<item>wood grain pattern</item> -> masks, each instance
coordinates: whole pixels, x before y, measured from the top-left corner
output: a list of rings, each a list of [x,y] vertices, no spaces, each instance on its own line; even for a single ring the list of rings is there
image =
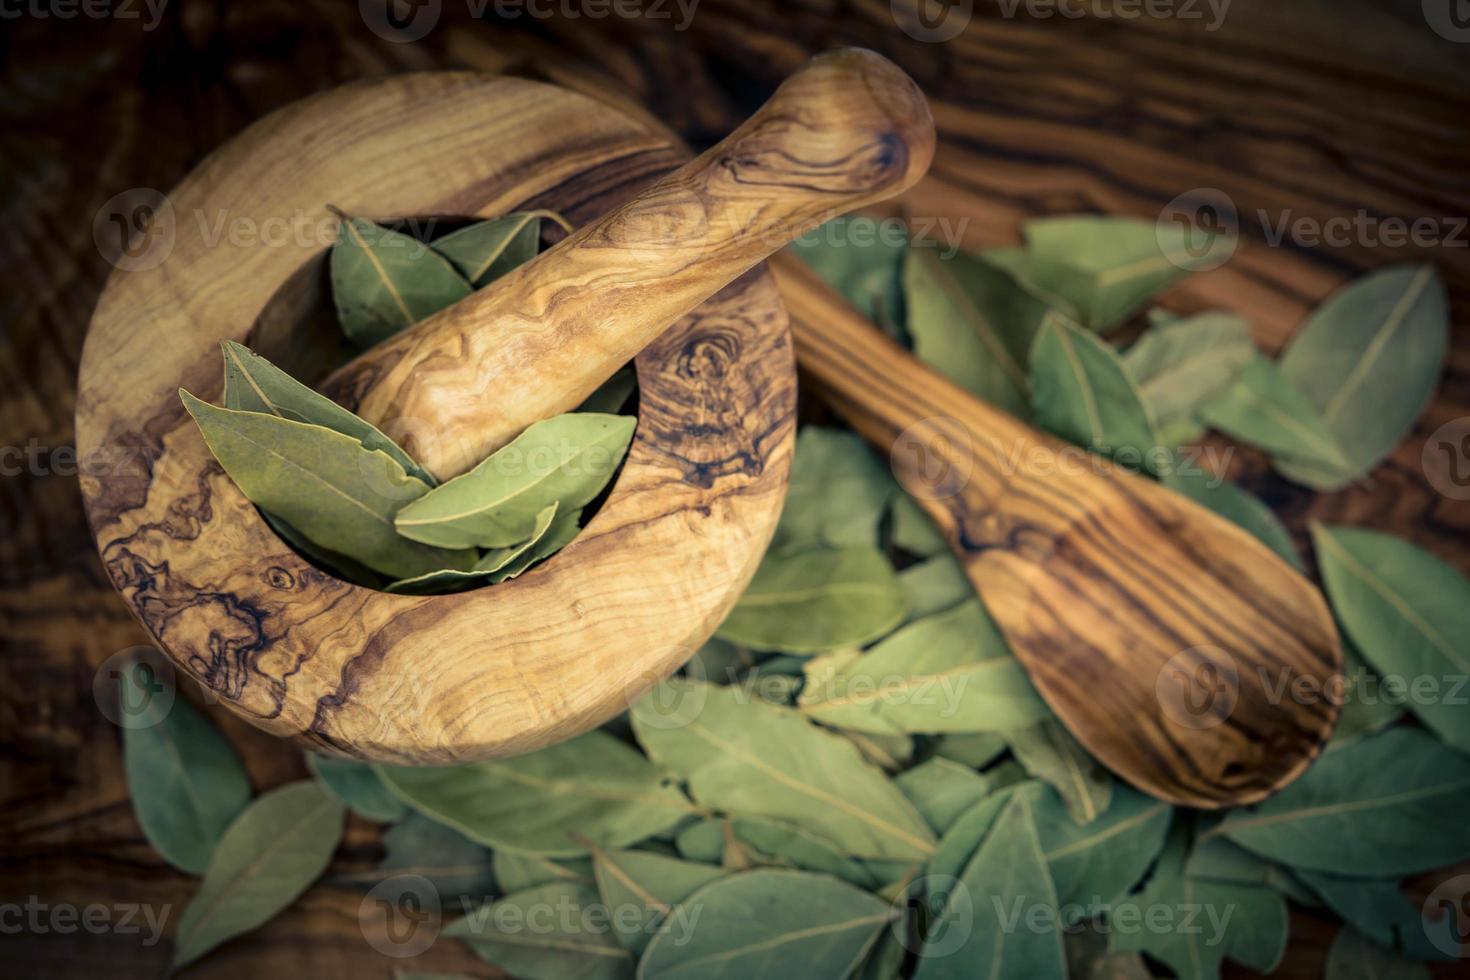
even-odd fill
[[[323,383],[323,391],[388,432],[405,431],[404,448],[437,477],[445,479],[464,473],[534,422],[572,409],[671,323],[792,239],[843,212],[893,196],[910,186],[927,170],[933,151],[933,125],[921,92],[892,63],[870,52],[848,49],[822,55],[788,79],[754,116],[715,147],[506,277],[364,354]]]
[[[914,358],[869,323],[798,259],[782,255],[773,264],[790,312],[799,365],[850,424],[890,457],[896,476],[940,527],[1014,652],[1048,703],[1081,743],[1111,770],[1155,796],[1192,807],[1216,807],[1256,802],[1302,773],[1330,736],[1339,709],[1326,698],[1300,699],[1281,695],[1301,680],[1321,692],[1342,667],[1335,624],[1320,592],[1265,545],[1240,528],[1152,481],[1111,466],[1095,466],[1062,443],[981,402]]]
[[[99,564],[66,455],[71,447],[77,362],[87,324],[110,269],[86,227],[109,196],[131,186],[170,187],[216,147],[274,108],[356,77],[456,66],[547,80],[621,107],[634,105],[699,148],[724,136],[813,53],[835,44],[860,44],[883,52],[921,83],[941,131],[934,168],[897,206],[922,223],[947,218],[967,249],[1014,244],[1023,218],[1083,210],[1153,218],[1168,200],[1191,187],[1221,187],[1245,214],[1350,217],[1359,209],[1399,217],[1470,214],[1469,72],[1465,49],[1424,29],[1416,4],[1389,6],[1364,0],[1234,0],[1220,30],[1194,20],[1104,18],[1082,4],[1083,19],[1004,17],[994,3],[977,3],[968,29],[947,44],[922,44],[896,31],[886,0],[703,0],[685,32],[671,20],[497,18],[469,19],[462,4],[445,3],[440,27],[415,44],[396,44],[367,33],[353,4],[262,0],[249,4],[190,3],[170,3],[158,29],[145,33],[129,22],[19,18],[0,31],[8,98],[0,102],[0,181],[9,233],[0,240],[9,291],[0,307],[0,412],[8,444],[38,446],[38,462],[0,477],[0,781],[0,896],[57,903],[173,905],[170,927],[195,883],[167,866],[140,836],[123,783],[116,729],[99,714],[88,690],[92,673],[115,650],[148,640]],[[1249,317],[1262,348],[1276,352],[1313,305],[1355,274],[1396,261],[1435,261],[1448,279],[1455,321],[1450,362],[1433,404],[1414,434],[1369,478],[1338,494],[1318,495],[1273,476],[1263,454],[1236,448],[1228,473],[1271,504],[1303,547],[1308,519],[1375,527],[1407,538],[1470,572],[1470,507],[1433,490],[1418,463],[1425,440],[1439,425],[1470,413],[1470,250],[1353,241],[1314,248],[1271,248],[1252,221],[1234,261],[1172,290],[1165,303],[1181,313],[1225,306]],[[285,916],[190,967],[188,980],[253,976],[356,980],[404,969],[499,976],[457,943],[441,942],[414,960],[389,962],[364,941],[356,918],[360,894],[325,883],[310,890]],[[0,935],[0,956],[17,976],[157,978],[169,952],[134,933]],[[212,710],[263,789],[307,775],[294,748],[224,711]],[[1317,979],[1339,922],[1326,913],[1293,907],[1291,942],[1274,979]],[[332,872],[369,869],[380,854],[380,829],[354,819]],[[1470,871],[1464,866],[1417,877],[1408,891],[1420,902],[1441,879]],[[1462,977],[1462,963],[1436,963],[1436,978]],[[1227,979],[1258,975],[1227,962]],[[822,419],[820,398],[806,398],[806,412]]]
[[[780,511],[793,435],[794,381],[784,313],[768,274],[754,270],[665,332],[638,357],[641,412],[633,447],[606,503],[572,544],[531,573],[492,589],[430,599],[391,595],[349,585],[307,564],[279,540],[216,463],[177,402],[178,384],[208,395],[219,392],[218,340],[248,340],[263,309],[295,311],[325,252],[321,241],[277,248],[210,247],[193,220],[177,220],[172,252],[157,269],[117,274],[102,295],[83,354],[77,416],[79,453],[121,455],[133,464],[119,473],[84,474],[83,493],[106,572],[155,641],[228,706],[271,733],[301,737],[323,749],[379,760],[440,764],[528,750],[601,723],[689,657],[724,616],[757,564]],[[535,205],[589,219],[680,156],[665,140],[573,93],[519,80],[440,72],[360,83],[307,100],[266,118],[217,153],[170,195],[175,216],[215,215],[261,222],[273,215],[322,215],[329,200],[352,213],[401,216],[495,214]]]

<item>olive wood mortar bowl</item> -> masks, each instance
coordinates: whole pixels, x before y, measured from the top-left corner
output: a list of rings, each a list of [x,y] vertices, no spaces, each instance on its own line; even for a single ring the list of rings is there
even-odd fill
[[[909,78],[877,54],[849,50],[821,56],[786,82],[759,114],[695,161],[666,135],[595,100],[545,84],[459,72],[413,74],[354,83],[292,104],[257,122],[204,161],[170,194],[172,249],[155,268],[114,272],[100,298],[81,359],[77,413],[78,453],[106,462],[81,478],[89,522],[111,582],[173,663],[257,727],[338,754],[400,764],[450,764],[528,751],[602,724],[683,663],[709,636],[747,585],[771,536],[784,499],[794,436],[795,376],[786,312],[762,259],[814,224],[906,189],[929,165],[934,129],[924,100]],[[328,239],[264,246],[215,236],[221,222],[329,222],[327,205],[372,218],[493,216],[540,207],[564,213],[579,230],[533,261],[361,357],[324,382],[322,389],[382,427],[441,479],[463,472],[530,422],[571,408],[635,354],[640,396],[636,437],[605,502],[571,545],[521,577],[481,590],[427,598],[390,594],[346,583],[308,563],[279,538],[216,462],[177,397],[180,385],[212,400],[222,391],[219,341],[255,342],[288,326],[318,297]]]

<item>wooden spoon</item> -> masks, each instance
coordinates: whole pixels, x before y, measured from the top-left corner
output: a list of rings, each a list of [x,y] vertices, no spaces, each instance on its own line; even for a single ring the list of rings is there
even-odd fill
[[[983,403],[923,364],[865,320],[800,260],[781,255],[772,264],[788,308],[800,368],[860,433],[890,456],[895,475],[939,526],[1013,651],[1061,722],[1107,767],[1147,793],[1178,804],[1210,808],[1250,803],[1266,797],[1301,773],[1327,742],[1339,710],[1328,694],[1342,664],[1334,622],[1318,590],[1264,544],[1237,526],[1151,480],[1108,466],[1088,466],[1077,450]]]

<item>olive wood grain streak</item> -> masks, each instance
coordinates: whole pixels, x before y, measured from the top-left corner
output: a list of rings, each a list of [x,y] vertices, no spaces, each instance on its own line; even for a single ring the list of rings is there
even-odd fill
[[[1321,749],[1336,722],[1337,708],[1328,696],[1293,699],[1292,682],[1305,677],[1322,693],[1342,667],[1335,625],[1318,590],[1254,536],[1159,484],[1102,462],[1088,467],[1072,448],[979,401],[910,355],[851,308],[801,261],[782,255],[773,262],[789,312],[801,370],[868,440],[891,456],[896,475],[941,529],[1015,654],[1051,707],[1090,752],[1123,778],[1160,798],[1199,808],[1259,801],[1300,774]],[[1213,692],[1185,686],[1200,681],[1217,684]]]
[[[364,81],[312,97],[265,117],[207,159],[172,194],[171,251],[156,268],[114,272],[101,298],[82,354],[77,411],[77,451],[109,465],[83,473],[82,492],[103,565],[122,598],[178,668],[251,723],[273,734],[296,736],[323,750],[403,764],[446,764],[527,751],[601,724],[686,660],[723,618],[759,562],[781,509],[794,435],[794,369],[783,307],[768,272],[752,270],[661,334],[636,358],[641,408],[633,445],[605,503],[570,546],[528,573],[492,588],[435,598],[392,595],[350,585],[307,563],[279,539],[215,461],[178,401],[178,387],[215,399],[221,388],[220,339],[246,342],[283,331],[282,312],[309,310],[322,285],[326,241],[254,247],[204,237],[216,217],[263,223],[303,214],[328,220],[327,203],[371,217],[496,215],[532,207],[555,208],[581,223],[594,220],[688,158],[682,149],[595,101],[548,85],[454,71]]]
[[[933,124],[923,96],[905,74],[877,54],[850,48],[820,56],[785,82],[762,109],[721,143],[620,207],[487,288],[368,352],[325,382],[325,392],[402,439],[405,448],[440,479],[466,471],[533,422],[572,409],[670,323],[793,238],[840,213],[897,194],[923,175],[933,154]]]

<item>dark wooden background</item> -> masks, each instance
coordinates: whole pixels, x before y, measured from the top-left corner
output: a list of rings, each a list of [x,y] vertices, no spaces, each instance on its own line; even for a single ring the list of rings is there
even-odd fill
[[[1235,0],[1217,31],[1204,20],[1109,17],[1103,0],[1081,18],[1037,17],[982,0],[965,32],[947,44],[920,43],[896,29],[888,0],[702,0],[686,32],[672,19],[583,17],[471,19],[467,0],[445,0],[439,25],[416,44],[389,43],[370,32],[348,0],[264,0],[235,4],[170,0],[155,29],[144,31],[148,10],[133,0],[141,19],[19,16],[0,20],[0,443],[36,449],[38,464],[0,481],[0,902],[171,904],[174,923],[195,882],[171,870],[144,841],[132,816],[120,763],[118,732],[95,708],[90,682],[101,661],[144,638],[105,582],[82,518],[77,483],[67,467],[77,363],[89,315],[109,268],[92,240],[92,218],[104,201],[128,187],[171,188],[201,157],[258,117],[305,94],[365,75],[449,66],[527,74],[642,106],[696,146],[724,135],[812,53],[837,44],[865,44],[900,62],[931,96],[942,143],[931,175],[902,205],[915,217],[965,219],[964,243],[972,249],[1015,242],[1018,220],[1037,214],[1094,211],[1153,218],[1177,194],[1200,186],[1223,189],[1246,216],[1243,247],[1227,267],[1195,278],[1166,298],[1181,312],[1219,305],[1248,312],[1263,346],[1278,348],[1313,305],[1355,274],[1393,262],[1433,260],[1448,279],[1456,325],[1448,368],[1431,410],[1390,461],[1353,489],[1319,497],[1271,476],[1259,454],[1236,452],[1231,473],[1271,502],[1300,536],[1309,517],[1395,531],[1470,571],[1470,506],[1434,492],[1418,462],[1427,434],[1470,410],[1470,248],[1460,247],[1269,247],[1255,213],[1321,220],[1342,215],[1457,218],[1470,213],[1470,44],[1454,44],[1428,29],[1417,0]],[[394,964],[371,950],[357,929],[358,892],[319,884],[268,927],[209,956],[189,976],[388,977]],[[167,943],[142,949],[137,935],[0,934],[0,974],[19,976],[158,976],[168,960]],[[297,751],[215,712],[246,758],[258,790],[305,774]],[[1282,977],[1318,977],[1334,924],[1299,912]],[[333,871],[369,869],[380,853],[375,827],[353,820]],[[492,974],[455,944],[446,942],[404,966]]]

